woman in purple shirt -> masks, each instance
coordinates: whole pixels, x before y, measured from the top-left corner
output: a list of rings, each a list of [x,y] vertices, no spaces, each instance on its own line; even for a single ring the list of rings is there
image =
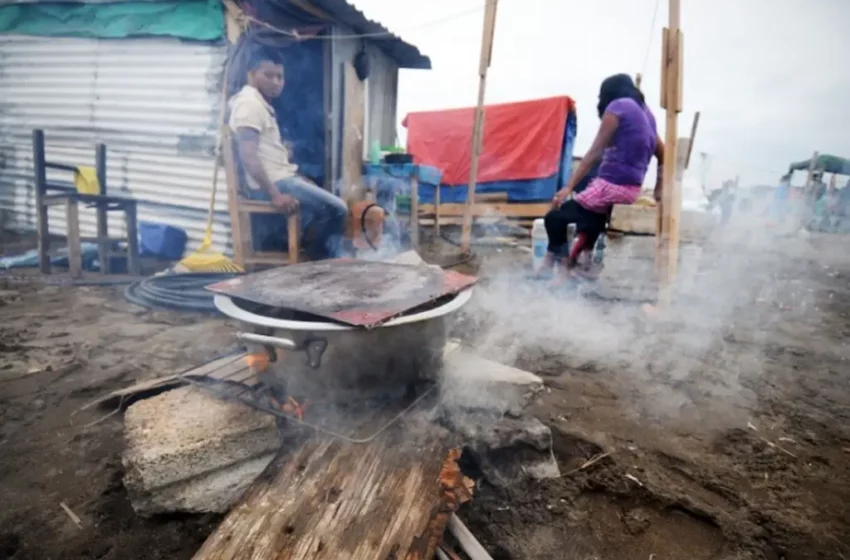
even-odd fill
[[[657,133],[655,119],[645,104],[644,97],[627,74],[617,74],[602,81],[597,109],[602,122],[595,140],[575,171],[571,174],[567,183],[553,198],[553,208],[544,218],[549,241],[548,250],[541,272],[545,274],[555,265],[559,257],[567,256],[566,271],[575,269],[582,251],[591,251],[604,229],[614,204],[633,204],[638,197],[652,156],[657,157],[659,169],[655,192],[656,200],[660,199],[664,146]],[[600,161],[599,172],[586,189],[570,198],[575,188]],[[564,255],[567,239],[567,225],[576,223],[576,239],[568,255]]]

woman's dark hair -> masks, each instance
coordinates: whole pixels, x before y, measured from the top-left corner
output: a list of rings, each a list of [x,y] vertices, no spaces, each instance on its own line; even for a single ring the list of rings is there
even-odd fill
[[[601,119],[609,104],[613,101],[623,98],[630,98],[638,102],[641,106],[645,106],[645,99],[643,94],[635,85],[631,77],[626,74],[617,74],[607,78],[602,82],[599,93],[598,114]]]

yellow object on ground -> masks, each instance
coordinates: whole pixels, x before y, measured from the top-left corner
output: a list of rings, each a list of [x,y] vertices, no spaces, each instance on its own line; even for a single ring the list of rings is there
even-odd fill
[[[204,238],[200,247],[193,253],[183,258],[177,266],[192,272],[233,272],[240,273],[245,271],[225,255],[211,251],[212,241],[212,228],[215,212],[215,203],[218,180],[218,173],[220,166],[220,159],[217,155],[213,171],[211,195],[209,204],[208,217]],[[225,111],[221,111],[219,118],[219,142],[215,153],[220,155],[224,132],[224,117]],[[226,101],[226,85],[228,84],[229,64],[227,64],[224,73],[223,88],[221,94],[222,106]]]
[[[74,184],[77,192],[81,194],[96,195],[100,194],[100,188],[96,170],[95,168],[86,166],[78,166],[74,174]]]
[[[211,195],[205,234],[202,244],[195,252],[185,257],[179,262],[178,266],[191,272],[244,272],[243,269],[223,254],[211,251],[212,241],[212,227],[213,223],[219,164],[217,159],[214,169]]]

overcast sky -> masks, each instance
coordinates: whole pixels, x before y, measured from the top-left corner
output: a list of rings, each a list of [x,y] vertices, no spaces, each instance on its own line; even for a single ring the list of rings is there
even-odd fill
[[[814,150],[850,157],[850,76],[842,57],[850,51],[850,0],[682,0],[682,27],[684,34],[684,111],[679,118],[679,135],[687,135],[695,110],[702,114],[687,183],[695,187],[703,173],[712,189],[722,180],[740,175],[742,184],[775,183],[790,162],[809,158]],[[650,29],[657,0],[500,0],[492,64],[488,78],[486,103],[505,102],[568,94],[578,105],[578,155],[588,148],[599,124],[595,111],[599,82],[611,73],[644,71],[644,92],[657,118],[663,139],[664,116],[659,106],[661,28],[667,24],[667,0],[660,0],[654,26]],[[353,0],[356,6],[431,57],[433,71],[405,70],[400,75],[399,119],[411,111],[475,105],[477,93],[477,71],[485,0]],[[701,166],[699,152],[708,153],[707,165]],[[805,179],[798,173],[795,183]]]

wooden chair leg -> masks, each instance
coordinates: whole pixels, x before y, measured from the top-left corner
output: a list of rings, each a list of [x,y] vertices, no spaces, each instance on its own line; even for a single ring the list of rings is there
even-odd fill
[[[78,204],[75,200],[67,199],[66,204],[67,245],[68,247],[69,273],[72,278],[79,278],[82,274],[82,261],[81,238],[79,224]]]
[[[414,250],[418,250],[420,242],[419,227],[419,197],[418,192],[419,180],[418,171],[415,171],[411,180],[410,209],[411,246]]]
[[[41,274],[49,274],[51,270],[49,252],[49,232],[48,209],[44,201],[44,196],[46,192],[46,168],[44,142],[44,134],[42,130],[35,129],[33,133],[33,156],[35,199],[36,199],[39,266]]]
[[[295,213],[287,217],[288,235],[288,256],[290,264],[296,264],[299,262],[300,250],[300,213]]]
[[[141,273],[140,259],[139,255],[137,209],[135,204],[131,204],[125,208],[127,239],[127,258],[128,272],[132,275],[139,276]]]

